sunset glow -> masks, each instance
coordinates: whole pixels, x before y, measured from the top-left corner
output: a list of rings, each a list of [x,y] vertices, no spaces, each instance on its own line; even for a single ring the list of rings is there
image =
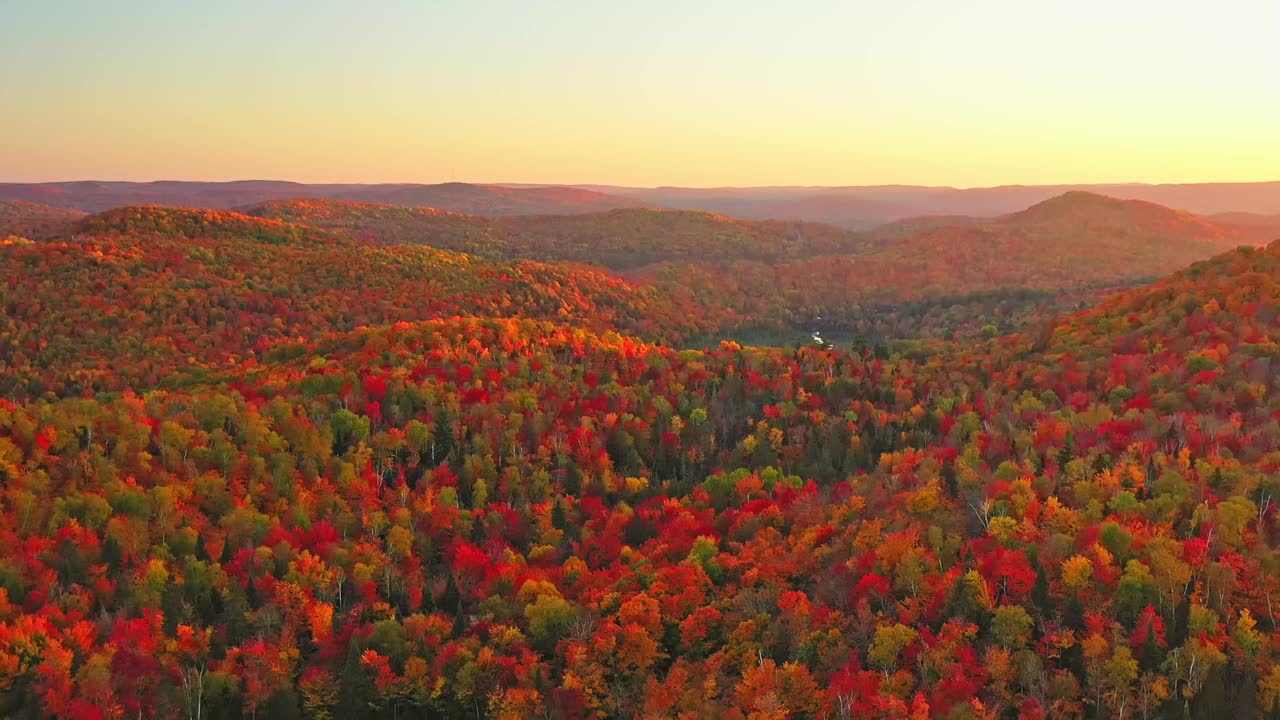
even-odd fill
[[[967,186],[1069,182],[1273,181],[1280,173],[1279,4],[1266,0],[1220,2],[834,2],[653,2],[641,4],[585,2],[238,2],[6,3],[0,12],[0,181],[276,178],[320,182],[504,182],[719,185],[910,183]]]

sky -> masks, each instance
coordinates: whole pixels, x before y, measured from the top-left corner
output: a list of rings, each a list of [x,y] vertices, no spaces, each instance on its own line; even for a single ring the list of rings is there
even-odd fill
[[[221,0],[212,3],[162,0],[0,0],[0,181],[285,179],[309,182],[492,182],[712,186],[913,184],[964,186],[1107,182],[1259,181],[1280,179],[1280,0],[966,0],[535,0]]]

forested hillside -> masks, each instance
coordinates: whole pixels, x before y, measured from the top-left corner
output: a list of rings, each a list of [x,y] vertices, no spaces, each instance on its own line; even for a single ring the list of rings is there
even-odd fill
[[[369,185],[337,192],[331,196],[338,199],[421,207],[434,207],[483,216],[521,215],[547,213],[580,213],[643,206],[641,201],[579,188],[563,187],[512,187],[452,182],[433,185],[411,184],[391,184]]]
[[[298,200],[268,203],[243,209],[246,214],[310,225],[384,244],[414,243],[489,256],[589,263],[616,270],[630,270],[663,262],[687,263],[729,258],[775,263],[799,258],[861,252],[872,243],[854,232],[816,223],[772,221],[740,221],[703,212],[624,209],[577,215],[530,215],[495,218],[474,217],[426,208],[321,200]]]
[[[1051,290],[1120,283],[1163,275],[1252,239],[1250,235],[1146,203],[1116,200],[1085,193],[1072,193],[1041,203],[1025,211],[988,222],[933,227],[876,244],[870,252],[840,257],[817,257],[783,264],[775,270],[780,291],[802,288],[807,300],[832,307],[849,297],[916,298],[1012,288]]]
[[[9,237],[30,240],[43,240],[63,232],[76,220],[84,216],[81,211],[67,210],[20,201],[0,201],[0,242]]]
[[[149,387],[183,369],[198,371],[206,364],[251,362],[277,341],[394,322],[458,315],[513,316],[555,319],[594,329],[615,329],[648,337],[678,340],[732,322],[730,313],[700,305],[682,306],[650,286],[638,285],[591,269],[520,261],[494,262],[420,245],[372,246],[309,227],[226,212],[147,207],[119,209],[84,219],[67,236],[40,243],[0,247],[0,286],[4,290],[0,328],[0,396]]]
[[[802,258],[778,263],[756,262],[740,255],[708,256],[699,263],[666,263],[642,274],[749,315],[782,318],[782,324],[803,325],[870,338],[950,337],[956,330],[972,332],[988,327],[999,332],[1010,332],[1095,302],[1115,289],[1143,283],[1239,244],[1256,244],[1260,235],[1142,202],[1122,201],[1086,193],[1069,193],[1015,214],[987,221],[961,220],[956,224],[924,219],[868,234],[862,252]]]
[[[657,286],[663,295],[732,310],[739,325],[717,327],[718,334],[778,341],[820,331],[873,346],[887,341],[1021,330],[1042,319],[1090,305],[1114,290],[1145,282],[1239,244],[1257,244],[1267,237],[1266,225],[1220,224],[1151,204],[1073,191],[1018,213],[993,219],[954,217],[915,218],[861,233],[815,223],[735,220],[702,212],[629,209],[574,215],[479,218],[427,209],[321,200],[281,201],[245,208],[248,214],[321,227],[346,236],[386,244],[424,244],[496,259],[587,262],[620,272],[633,281]]]
[[[993,718],[1280,716],[1278,497],[1280,485],[1280,244],[1228,251],[1070,314],[1085,289],[1051,294],[1062,315],[1031,314],[1022,333],[992,333],[892,354],[881,348],[755,348],[727,340],[704,350],[676,349],[683,339],[803,310],[814,281],[776,291],[753,267],[780,273],[790,262],[657,267],[649,280],[627,280],[596,267],[470,255],[356,232],[392,216],[461,227],[472,221],[441,213],[320,205],[285,219],[182,209],[126,208],[86,218],[55,238],[0,247],[0,717]],[[898,282],[908,299],[968,289],[965,262],[1018,260],[1012,245],[1031,237],[1050,255],[1076,243],[1102,253],[1149,236],[1115,230],[1136,216],[1091,210],[1072,197],[1067,206],[982,224],[996,248],[951,257],[933,245],[878,246],[846,281],[850,295]],[[1194,221],[1149,210],[1173,249],[1229,245],[1231,239],[1177,234]],[[965,313],[990,299],[980,294],[921,312]],[[547,219],[523,237],[562,238],[562,219]],[[919,257],[924,269],[889,270],[893,251]],[[1118,255],[1101,255],[1100,279],[1121,279]],[[1018,275],[1035,292],[1049,276],[1032,267]],[[728,277],[746,298],[725,300]]]
[[[246,180],[227,182],[158,181],[154,182],[83,181],[38,183],[0,183],[0,201],[21,201],[80,211],[99,212],[125,206],[153,204],[220,210],[261,203],[304,197],[315,197],[440,208],[483,216],[540,213],[576,213],[645,206],[643,201],[580,188],[544,186],[532,187],[513,187],[452,182],[436,184],[309,184],[281,181]]]

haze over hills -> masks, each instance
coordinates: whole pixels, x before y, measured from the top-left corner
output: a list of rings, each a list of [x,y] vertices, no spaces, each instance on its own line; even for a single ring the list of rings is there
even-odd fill
[[[333,198],[428,207],[480,215],[581,213],[638,206],[699,210],[745,219],[800,220],[833,224],[852,229],[867,230],[891,222],[924,215],[995,216],[1011,213],[1066,192],[1080,189],[1123,199],[1143,200],[1198,214],[1241,212],[1268,215],[1280,213],[1280,182],[1146,185],[1140,184],[1021,186],[965,188],[903,186],[718,188],[637,188],[591,185],[575,186],[449,183],[437,184],[305,184],[273,181],[124,183],[125,182],[0,183],[0,200],[19,200],[93,212],[126,205],[155,204],[224,209],[282,199]]]
[[[872,239],[883,241],[910,235],[928,229],[944,227],[960,227],[984,222],[990,218],[959,215],[945,215],[931,214],[904,218],[876,226],[868,230],[859,231],[862,236]]]
[[[1248,183],[1047,185],[970,188],[899,186],[715,188],[635,188],[587,185],[583,187],[637,199],[661,207],[696,208],[743,218],[766,219],[792,218],[832,223],[861,230],[913,216],[934,215],[993,216],[1007,214],[1072,190],[1088,191],[1124,199],[1144,200],[1199,214],[1239,211],[1270,214],[1280,212],[1280,182]]]
[[[222,209],[275,198],[285,198],[317,193],[326,194],[347,190],[353,186],[308,186],[293,182],[245,180],[228,182],[201,182],[167,181],[143,182],[89,181],[34,183],[0,183],[0,200],[22,200],[60,208],[96,212],[124,206],[149,204],[214,209]]]
[[[975,331],[988,324],[1010,331],[1040,316],[1092,303],[1116,288],[1142,282],[1239,244],[1257,244],[1267,239],[1268,228],[1220,224],[1143,201],[1124,201],[1074,190],[1013,214],[997,218],[937,217],[913,218],[862,233],[811,223],[734,220],[701,212],[631,209],[579,215],[482,218],[438,211],[327,200],[281,201],[244,209],[248,213],[322,227],[354,237],[384,243],[420,243],[501,260],[520,258],[588,263],[624,273],[686,303],[731,308],[741,324],[760,328],[751,338],[772,342],[812,329],[876,338],[947,337],[956,330]]]
[[[900,299],[1016,288],[1048,290],[1119,284],[1162,275],[1241,244],[1256,244],[1254,232],[1214,224],[1201,218],[1143,201],[1120,200],[1081,191],[1071,191],[1015,213],[987,221],[931,227],[878,244],[874,251],[861,256],[815,259],[779,267],[779,281],[783,286],[805,287],[807,291],[831,299],[878,295]]]
[[[657,210],[638,208],[568,215],[527,215],[486,218],[429,209],[328,200],[279,201],[241,208],[246,214],[312,225],[383,243],[416,243],[487,256],[590,263],[618,270],[629,270],[660,262],[696,262],[718,257],[773,262],[819,255],[831,255],[865,251],[872,243],[857,233],[830,225],[790,221],[743,221],[699,211]]]
[[[1208,219],[1217,222],[1242,226],[1280,226],[1280,213],[1269,215],[1257,213],[1241,212],[1224,212],[1209,215]]]
[[[334,198],[430,207],[482,215],[586,212],[643,205],[641,201],[570,187],[541,187],[519,188],[461,183],[425,184],[305,184],[289,182],[248,180],[229,182],[160,181],[143,183],[82,181],[26,184],[0,182],[0,200],[21,200],[62,208],[96,212],[123,206],[144,204],[214,209],[226,209],[274,200],[313,197]]]
[[[852,331],[863,337],[918,337],[945,334],[959,327],[973,330],[989,321],[1006,330],[1098,299],[1114,289],[1145,281],[1242,244],[1256,244],[1257,234],[1250,229],[1216,225],[1201,218],[1142,201],[1124,201],[1075,190],[1013,214],[987,221],[966,220],[960,225],[943,225],[874,240],[863,253],[814,257],[772,264],[747,261],[737,257],[684,264],[670,263],[650,270],[646,276],[715,304],[734,307],[747,316],[784,318],[792,326],[810,326],[843,334]]]
[[[1256,244],[1268,225],[1221,224],[1146,202],[1120,200],[1074,190],[1004,217],[987,219],[958,216],[927,216],[899,221],[862,234],[819,223],[736,220],[703,212],[630,209],[574,215],[539,215],[483,218],[426,209],[325,200],[281,201],[243,208],[244,213],[344,231],[384,243],[417,242],[453,250],[539,259],[580,261],[625,270],[660,262],[758,261],[775,264],[806,257],[878,253],[905,262],[926,262],[938,252],[970,247],[998,263],[1002,253],[1015,252],[1014,266],[1030,264],[1033,253],[1050,266],[1073,254],[1081,267],[1097,262],[1101,275],[1148,276],[1179,267],[1222,248],[1240,244]],[[1123,269],[1118,269],[1116,252],[1125,254]],[[995,239],[986,243],[975,239],[984,235]]]
[[[579,188],[561,187],[543,187],[513,188],[496,185],[480,185],[454,182],[436,185],[403,184],[393,185],[371,185],[335,193],[331,196],[340,199],[418,207],[430,207],[476,215],[491,216],[589,212],[641,206],[643,202]]]
[[[19,200],[12,201],[0,201],[0,240],[12,235],[32,240],[41,240],[55,235],[71,223],[85,215],[82,211],[57,208]]]

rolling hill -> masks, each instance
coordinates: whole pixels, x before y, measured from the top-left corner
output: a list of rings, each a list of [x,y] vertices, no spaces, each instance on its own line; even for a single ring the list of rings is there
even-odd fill
[[[791,221],[743,221],[699,211],[665,211],[641,209],[628,209],[584,216],[532,216],[497,219],[493,224],[513,246],[542,259],[556,259],[588,262],[619,270],[631,270],[658,263],[716,262],[737,259],[773,263],[814,256],[862,252],[869,246],[869,242],[857,234],[830,225]]]
[[[97,212],[121,206],[144,204],[176,205],[212,209],[228,209],[271,201],[304,198],[331,198],[430,207],[475,215],[568,214],[634,207],[700,210],[742,219],[767,220],[795,220],[832,224],[855,230],[870,230],[887,223],[927,215],[993,217],[1008,214],[1070,191],[1081,190],[1123,199],[1143,200],[1199,214],[1244,213],[1271,215],[1280,213],[1280,182],[1148,185],[1136,184],[1024,186],[968,188],[905,186],[710,188],[635,188],[594,185],[566,186],[518,184],[313,184],[252,180],[219,183],[166,181],[143,183],[86,181],[38,183],[0,183],[0,200],[20,200],[69,209]]]
[[[940,317],[949,305],[981,309],[964,328],[974,331],[989,323],[1008,332],[1033,315],[1049,315],[1092,302],[1113,289],[1147,281],[1240,244],[1256,243],[1256,234],[1142,201],[1124,201],[1084,192],[1070,192],[1010,215],[983,222],[966,219],[962,225],[939,225],[870,243],[864,252],[769,264],[736,260],[728,263],[665,264],[644,274],[661,285],[734,308],[751,317],[785,317],[789,325],[831,331],[855,329],[862,335],[900,337],[938,334],[912,318]],[[942,324],[944,336],[956,326]]]
[[[1220,213],[1208,216],[1205,218],[1221,226],[1228,227],[1253,239],[1255,244],[1266,244],[1280,238],[1280,214],[1267,215],[1263,214],[1233,212],[1235,213]]]
[[[38,318],[62,291],[83,303],[96,278],[150,288],[141,294],[100,288],[103,329],[147,345],[100,368],[99,393],[86,383],[55,397],[0,400],[0,712],[34,709],[57,717],[180,716],[198,705],[208,717],[415,716],[675,717],[728,707],[727,717],[783,717],[780,706],[809,717],[1252,717],[1277,706],[1280,654],[1274,645],[1280,454],[1280,244],[1229,251],[1030,333],[947,346],[926,356],[877,357],[822,348],[679,350],[569,323],[525,318],[451,317],[362,328],[347,314],[396,296],[409,257],[441,258],[431,277],[466,276],[480,312],[497,309],[462,257],[419,246],[389,249],[300,228],[294,233],[242,217],[144,209],[89,221],[81,246],[55,241],[17,248],[19,264],[52,274],[17,318]],[[180,384],[132,369],[173,339],[272,324],[312,335],[278,340],[249,360],[226,362],[200,352]],[[1072,198],[1006,222],[1040,225],[1097,200]],[[351,274],[369,291],[328,298]],[[149,333],[139,319],[172,318]],[[99,340],[67,349],[94,354]]]
[[[837,227],[813,223],[770,221],[741,221],[697,211],[662,211],[637,208],[576,215],[527,215],[491,218],[474,217],[432,209],[323,200],[280,201],[242,208],[246,214],[308,224],[379,243],[416,243],[485,256],[589,263],[617,270],[630,270],[656,263],[738,259],[775,263],[797,258],[865,251],[871,245],[864,237]]]
[[[0,200],[19,200],[38,203],[65,209],[98,212],[125,206],[150,204],[211,209],[226,209],[240,205],[272,199],[294,197],[318,193],[327,194],[344,190],[350,186],[308,186],[294,182],[249,180],[229,182],[192,182],[170,181],[142,182],[86,181],[35,183],[0,183]]]
[[[1217,183],[1156,185],[1128,184],[1069,185],[968,188],[902,186],[713,188],[631,188],[607,186],[582,186],[595,190],[628,197],[659,207],[706,210],[749,219],[798,219],[835,224],[863,231],[905,218],[927,215],[956,215],[986,217],[1008,214],[1068,192],[1083,191],[1124,199],[1142,200],[1205,215],[1236,211],[1267,214],[1280,213],[1280,182],[1258,183]]]
[[[153,207],[122,208],[76,220],[63,235],[34,246],[7,246],[0,254],[7,276],[3,362],[29,391],[72,386],[94,387],[114,376],[154,381],[184,367],[242,361],[285,339],[360,326],[450,316],[519,314],[682,342],[744,328],[819,330],[871,338],[950,337],[955,331],[1013,330],[1041,316],[1092,303],[1107,291],[1209,256],[1239,239],[1231,228],[1146,203],[1073,192],[995,221],[928,228],[890,240],[874,241],[828,225],[738,221],[701,212],[628,209],[580,215],[480,218],[435,210],[331,200],[272,202],[241,213]],[[625,277],[560,262],[587,263],[628,273]]]
[[[987,222],[931,227],[882,244],[872,253],[835,259],[823,258],[783,267],[782,276],[819,283],[842,268],[848,273],[846,285],[872,291],[895,291],[905,297],[1011,288],[1057,289],[1128,282],[1162,275],[1254,238],[1246,233],[1147,202],[1115,199],[1077,190],[1045,201],[1028,209]]]
[[[0,395],[39,393],[47,389],[118,387],[121,383],[149,385],[189,367],[245,362],[281,340],[374,325],[460,315],[511,316],[557,319],[597,330],[620,330],[648,337],[680,338],[712,330],[730,320],[724,312],[697,304],[681,306],[655,289],[591,269],[525,261],[495,262],[421,245],[376,246],[305,226],[227,212],[138,206],[83,218],[67,236],[32,245],[0,245],[0,272],[4,313],[0,325]]]
[[[701,212],[628,209],[578,215],[541,215],[483,218],[425,209],[324,200],[274,202],[244,209],[247,214],[286,219],[384,243],[417,243],[478,254],[591,263],[619,270],[632,270],[659,263],[712,265],[747,261],[782,266],[798,262],[795,272],[802,275],[826,263],[871,267],[867,280],[849,287],[891,288],[897,283],[914,295],[939,290],[969,292],[1011,287],[1053,289],[1126,281],[1163,274],[1237,244],[1256,243],[1258,234],[1239,224],[1225,225],[1146,202],[1121,200],[1074,190],[1013,214],[987,220],[950,216],[912,218],[863,234],[821,224],[773,221],[741,221]]]
[[[541,213],[575,213],[641,206],[641,201],[578,188],[560,187],[515,188],[461,183],[361,185],[337,184],[306,184],[276,181],[196,182],[161,181],[145,183],[82,181],[32,184],[0,183],[0,200],[21,200],[60,208],[96,212],[124,206],[151,204],[209,209],[228,209],[276,200],[312,197],[333,198],[414,206],[426,206],[478,215],[499,215]]]
[[[0,239],[10,236],[14,236],[34,240],[43,240],[61,233],[73,222],[84,216],[83,212],[52,207],[24,201],[0,201]]]
[[[1224,212],[1210,215],[1206,218],[1212,221],[1228,225],[1247,226],[1280,227],[1280,214],[1266,214],[1243,212]]]
[[[966,291],[994,289],[998,287],[1063,288],[1098,283],[1114,283],[1162,275],[1236,245],[1251,242],[1252,235],[1144,201],[1121,200],[1075,190],[1037,204],[1025,210],[987,222],[929,228],[897,239],[863,259],[877,268],[895,268],[919,277],[907,282],[927,293],[927,288],[945,288],[948,284]]]
[[[900,219],[877,226],[869,230],[860,231],[860,235],[869,239],[880,241],[891,240],[912,235],[919,232],[936,228],[955,228],[987,222],[991,218],[984,218],[960,215],[922,215]]]
[[[1146,202],[1120,200],[1076,190],[1009,215],[990,219],[950,216],[912,218],[865,233],[814,223],[735,220],[702,212],[629,209],[578,215],[481,218],[433,210],[329,200],[282,201],[246,208],[246,213],[319,226],[356,238],[383,243],[420,243],[495,259],[529,258],[538,260],[584,262],[627,273],[686,303],[704,302],[731,309],[746,324],[764,331],[749,337],[788,339],[797,331],[817,330],[875,338],[948,337],[957,329],[972,332],[989,325],[1006,332],[1023,326],[1037,315],[1052,314],[1090,304],[1111,290],[1147,280],[1238,244],[1256,244],[1261,236],[1255,228],[1220,224]]]
[[[428,207],[483,216],[494,216],[563,213],[585,213],[620,208],[637,207],[643,204],[635,200],[577,188],[555,187],[512,188],[494,185],[480,185],[454,182],[435,185],[406,184],[394,185],[370,185],[333,194],[336,199],[420,207]]]
[[[383,245],[418,244],[488,257],[506,258],[515,257],[515,249],[494,231],[490,223],[479,217],[437,209],[333,199],[303,199],[274,201],[237,208],[239,212],[249,216],[280,220],[319,228],[354,239]]]
[[[6,245],[0,251],[6,281],[0,353],[10,394],[127,381],[153,383],[185,368],[241,362],[282,341],[363,326],[463,315],[547,318],[678,343],[713,344],[726,333],[762,331],[764,339],[820,330],[841,341],[952,337],[957,332],[1006,332],[1091,303],[1114,290],[1209,256],[1242,240],[1234,229],[1146,203],[1071,192],[1018,213],[986,222],[928,228],[890,240],[869,241],[857,234],[824,225],[738,221],[698,212],[627,209],[583,215],[480,218],[439,211],[329,200],[276,202],[249,209],[261,215],[154,207],[122,208],[72,221],[61,234],[34,245]],[[622,276],[572,263],[586,263],[627,273]]]

